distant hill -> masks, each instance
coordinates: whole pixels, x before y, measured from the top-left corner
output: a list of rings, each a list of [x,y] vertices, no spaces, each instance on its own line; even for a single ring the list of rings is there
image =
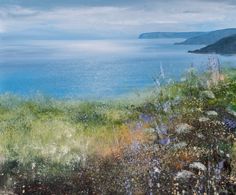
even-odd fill
[[[167,38],[188,38],[200,35],[205,34],[205,32],[150,32],[148,33],[144,33],[140,35],[139,34],[139,39],[150,39]]]
[[[213,31],[200,35],[192,37],[184,41],[184,42],[178,43],[176,44],[191,45],[207,45],[215,43],[217,41],[218,41],[223,38],[226,37],[236,34],[236,28],[228,28],[230,29],[225,29]]]
[[[223,54],[236,54],[236,33],[235,35],[224,38],[220,40],[213,44],[207,46],[198,50],[192,51],[188,51],[191,53],[195,53],[206,54],[210,53]]]

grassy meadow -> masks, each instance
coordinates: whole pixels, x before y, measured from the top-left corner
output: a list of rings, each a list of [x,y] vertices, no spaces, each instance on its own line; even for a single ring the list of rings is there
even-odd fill
[[[8,191],[13,194],[151,194],[210,194],[223,192],[231,194],[236,193],[236,143],[235,139],[236,125],[236,69],[228,69],[218,72],[210,68],[208,72],[201,74],[192,69],[187,72],[183,81],[155,88],[148,92],[142,97],[105,101],[87,101],[57,100],[39,95],[31,98],[25,98],[8,94],[0,95],[0,182],[2,191]]]

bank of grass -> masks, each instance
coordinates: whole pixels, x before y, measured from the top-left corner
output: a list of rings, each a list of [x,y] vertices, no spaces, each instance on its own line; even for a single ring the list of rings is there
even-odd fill
[[[220,133],[223,127],[210,123],[203,126],[196,120],[208,110],[225,110],[229,107],[235,111],[236,105],[236,69],[225,70],[224,78],[210,87],[205,85],[210,75],[199,75],[190,71],[186,76],[186,81],[171,84],[160,88],[158,87],[148,92],[140,98],[132,98],[101,102],[69,101],[61,101],[38,95],[27,99],[8,94],[0,96],[0,159],[3,185],[10,187],[17,186],[20,180],[25,187],[25,183],[47,179],[50,184],[54,179],[62,177],[73,180],[74,174],[88,167],[92,168],[91,173],[93,177],[102,180],[99,185],[89,178],[90,185],[99,186],[104,185],[104,193],[111,192],[116,193],[123,188],[120,183],[125,181],[115,180],[114,186],[109,186],[109,177],[112,181],[112,176],[118,175],[124,179],[120,174],[123,170],[125,179],[130,174],[140,174],[133,180],[138,189],[142,189],[142,185],[146,185],[144,180],[147,175],[146,169],[148,164],[155,152],[156,143],[160,138],[153,131],[156,126],[164,124],[168,126],[171,136],[175,136],[175,126],[180,123],[186,123],[197,126],[199,130],[192,133],[194,135],[200,132],[209,137],[209,144],[196,138],[178,137],[179,140],[189,142],[189,148],[176,152],[169,150],[160,150],[156,156],[162,156],[165,160],[164,167],[168,170],[181,169],[183,165],[183,159],[188,162],[206,158],[198,156],[208,149],[210,143],[214,141],[211,128],[218,128]],[[236,150],[222,138],[218,145],[228,153]],[[137,171],[136,167],[131,167],[127,159],[132,158],[138,161],[140,167]],[[137,156],[132,148],[136,142],[143,152]],[[191,148],[193,143],[202,151],[194,154]],[[204,91],[213,92],[215,99],[204,96]],[[108,169],[110,173],[104,174],[99,162]],[[86,183],[81,189],[88,188]],[[56,185],[60,185],[60,181],[55,181]],[[203,131],[204,127],[210,133]],[[22,186],[16,188],[23,190]],[[175,162],[169,160],[173,158]],[[97,175],[93,176],[94,171]],[[77,174],[76,179],[80,178]],[[130,173],[126,173],[130,169]]]
[[[48,144],[61,146],[66,145],[73,147],[73,140],[82,145],[81,151],[87,146],[85,137],[88,137],[88,141],[99,137],[104,138],[104,143],[108,143],[112,137],[113,133],[116,133],[116,128],[120,126],[127,116],[125,109],[114,107],[100,103],[84,103],[80,102],[76,103],[64,102],[43,98],[39,100],[35,99],[29,100],[19,100],[9,96],[2,97],[4,102],[9,102],[6,104],[1,104],[1,122],[0,126],[1,132],[1,151],[8,154],[6,155],[12,159],[16,155],[21,158],[25,160],[32,155],[28,156],[24,156],[27,154],[21,153],[22,147],[30,147],[23,152],[34,150],[36,152],[33,156],[42,154],[36,151],[44,148],[47,148]],[[54,151],[53,145],[51,149],[45,149],[45,153]]]

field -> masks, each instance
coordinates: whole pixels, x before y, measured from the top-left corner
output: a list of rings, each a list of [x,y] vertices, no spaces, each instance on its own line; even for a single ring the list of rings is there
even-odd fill
[[[0,95],[0,163],[1,172],[0,179],[1,189],[13,194],[81,194],[175,194],[179,192],[185,194],[211,194],[218,192],[236,193],[236,143],[235,139],[236,125],[236,69],[219,70],[213,66],[209,66],[209,71],[203,74],[198,74],[193,68],[187,72],[183,81],[173,83],[144,92],[143,97],[133,97],[126,99],[94,102],[57,100],[39,95],[29,98],[20,97],[9,94]]]

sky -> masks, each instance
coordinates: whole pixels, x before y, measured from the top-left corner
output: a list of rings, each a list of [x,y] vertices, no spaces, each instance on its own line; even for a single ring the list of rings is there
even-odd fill
[[[0,36],[6,38],[49,39],[88,39],[111,38],[136,38],[139,34],[144,32],[167,31],[208,31],[218,29],[236,27],[236,0],[0,0]]]

